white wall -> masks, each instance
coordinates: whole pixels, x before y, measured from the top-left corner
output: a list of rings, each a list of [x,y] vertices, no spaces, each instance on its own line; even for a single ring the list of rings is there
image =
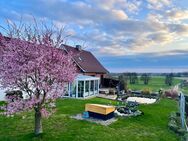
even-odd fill
[[[6,100],[4,98],[5,94],[5,92],[4,94],[5,90],[0,89],[0,101]]]

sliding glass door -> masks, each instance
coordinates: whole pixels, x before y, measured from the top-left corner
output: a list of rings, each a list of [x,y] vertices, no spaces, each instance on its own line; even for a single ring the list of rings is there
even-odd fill
[[[90,95],[94,95],[94,80],[91,80],[90,83]]]
[[[98,87],[99,83],[99,80],[95,80],[95,86],[94,90],[95,94],[98,94],[99,89],[98,91],[99,85]]]
[[[78,97],[83,97],[84,91],[84,81],[78,81]]]

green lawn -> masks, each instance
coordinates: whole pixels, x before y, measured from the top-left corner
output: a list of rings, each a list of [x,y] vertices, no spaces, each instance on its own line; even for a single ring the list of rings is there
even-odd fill
[[[139,78],[139,83],[137,84],[129,84],[128,87],[129,88],[133,90],[142,90],[146,88],[149,88],[153,91],[158,91],[160,88],[167,89],[171,87],[169,86],[164,83],[165,81],[165,77],[159,77],[155,76],[157,77],[152,77],[151,80],[150,80],[148,85],[144,85],[142,80],[141,82]],[[175,78],[173,82],[174,82],[173,85],[175,85],[181,82],[182,80]]]
[[[188,87],[183,87],[182,90],[182,92],[186,95],[188,95]]]
[[[70,119],[70,115],[81,113],[84,109],[84,105],[87,103],[115,104],[117,102],[112,102],[108,100],[97,98],[87,100],[80,100],[72,99],[58,100],[57,105],[57,112],[53,116],[48,119],[44,119],[43,122],[44,134],[40,137],[34,137],[33,132],[33,123],[34,121],[32,112],[25,114],[25,119],[22,119],[20,114],[12,118],[7,118],[3,116],[0,116],[0,141],[37,141],[53,141],[57,140],[66,141],[170,141],[177,141],[181,139],[178,136],[168,129],[167,125],[168,123],[168,118],[171,111],[177,111],[177,104],[175,101],[167,99],[163,99],[158,103],[151,105],[142,105],[139,107],[145,114],[139,117],[125,118],[119,118],[118,121],[107,127],[93,123],[85,121],[81,121]]]

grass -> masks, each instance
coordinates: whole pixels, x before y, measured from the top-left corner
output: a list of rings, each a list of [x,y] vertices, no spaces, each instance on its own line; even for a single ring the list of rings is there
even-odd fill
[[[70,116],[84,111],[84,107],[86,103],[114,104],[118,104],[116,102],[108,100],[97,98],[85,100],[71,99],[57,100],[57,111],[52,117],[43,120],[43,124],[44,132],[40,137],[36,137],[33,135],[34,117],[32,112],[27,113],[23,113],[14,117],[8,118],[0,115],[0,140],[5,141],[49,141],[53,140],[54,141],[58,140],[71,141],[127,141],[177,141],[181,139],[167,128],[169,113],[177,110],[177,105],[176,101],[165,99],[160,100],[158,103],[150,105],[142,105],[138,108],[143,111],[144,115],[138,117],[126,118],[119,118],[118,121],[109,126],[104,126],[93,123],[71,119]],[[25,118],[21,119],[24,114]]]
[[[188,87],[183,87],[182,90],[182,92],[186,95],[188,95]]]
[[[165,81],[165,77],[160,77],[154,76],[156,77],[152,77],[151,80],[150,80],[148,85],[144,85],[143,82],[142,80],[141,82],[140,78],[138,84],[129,84],[128,87],[129,88],[133,90],[142,90],[146,88],[152,89],[150,90],[156,92],[157,90],[158,92],[160,88],[164,89],[168,89],[172,86],[169,86],[164,83]],[[175,85],[181,82],[181,80],[176,78],[175,78],[173,82],[173,85]]]

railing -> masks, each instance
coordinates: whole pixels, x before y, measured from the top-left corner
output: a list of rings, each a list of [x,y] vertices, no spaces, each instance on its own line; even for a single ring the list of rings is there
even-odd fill
[[[188,131],[187,122],[186,124],[185,115],[185,97],[183,93],[181,91],[180,93],[180,113],[181,121],[181,125],[184,130],[185,128],[187,132]]]

